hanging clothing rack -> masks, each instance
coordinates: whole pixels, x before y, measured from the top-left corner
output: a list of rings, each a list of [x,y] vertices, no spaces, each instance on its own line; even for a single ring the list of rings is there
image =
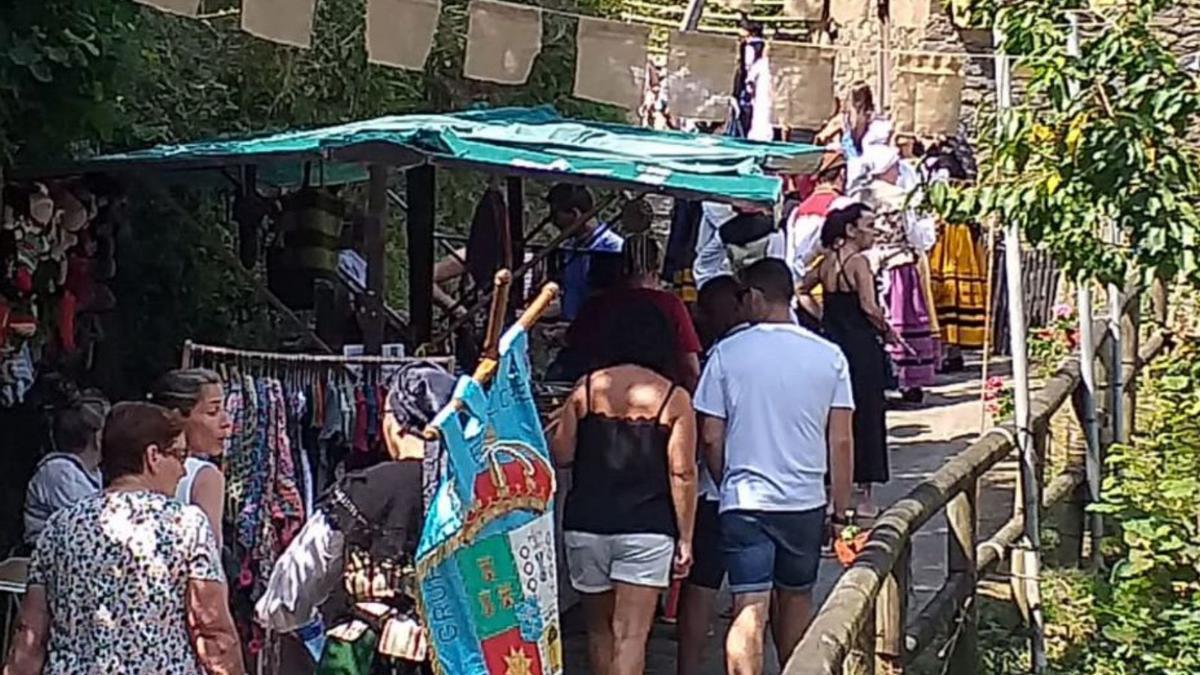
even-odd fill
[[[446,368],[449,372],[453,372],[455,361],[454,356],[438,357],[409,357],[358,355],[354,356],[288,353],[246,350],[196,343],[190,340],[184,342],[182,361],[182,368],[194,367],[198,357],[213,356],[258,363],[338,367],[357,365],[387,365],[391,366],[417,362],[438,364]]]

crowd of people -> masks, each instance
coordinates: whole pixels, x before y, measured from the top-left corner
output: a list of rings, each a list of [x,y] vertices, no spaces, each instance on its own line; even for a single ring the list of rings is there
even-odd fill
[[[923,182],[963,173],[944,153],[920,162],[895,144],[890,124],[876,112],[869,87],[854,85],[817,141],[830,146],[806,190],[792,189],[779,221],[767,210],[708,202],[677,202],[665,254],[648,231],[620,234],[597,217],[589,190],[564,183],[548,191],[549,220],[562,231],[574,232],[557,271],[565,293],[553,315],[571,323],[549,377],[575,382],[549,433],[553,459],[573,474],[565,505],[563,539],[570,582],[583,596],[592,675],[635,675],[645,671],[646,644],[663,591],[678,583],[679,675],[699,674],[719,590],[727,584],[733,595],[732,618],[724,643],[727,672],[737,675],[761,673],[767,627],[782,661],[794,650],[812,616],[812,593],[824,548],[846,525],[868,524],[878,511],[871,488],[889,480],[886,414],[890,390],[898,400],[918,403],[943,359],[942,336],[969,347],[982,328],[956,321],[943,330],[936,316],[947,301],[963,316],[981,302],[977,248],[963,226],[939,229],[918,210]],[[42,460],[28,490],[24,517],[31,572],[5,674],[82,672],[245,673],[242,648],[230,615],[222,541],[226,490],[219,459],[232,430],[219,375],[194,368],[168,373],[142,402],[110,405],[95,396],[61,412],[54,424],[55,450]],[[353,475],[297,538],[297,547],[323,551],[350,546],[410,556],[418,529],[422,489],[419,469],[398,463],[390,469]],[[290,631],[312,622],[323,596],[311,580],[335,574],[334,564],[310,571],[286,555],[259,610],[260,621]],[[754,93],[765,66],[760,37],[747,30],[741,134],[756,139],[762,102]],[[355,494],[366,504],[387,502],[379,518],[395,522],[403,545],[354,534]],[[474,286],[484,286],[491,268],[476,274],[466,248],[434,270],[436,284],[470,274]],[[504,203],[484,201],[475,219],[501,218]],[[934,290],[939,274],[957,270],[950,293]],[[392,500],[401,468],[407,500]],[[448,306],[454,301],[437,285],[435,295]],[[440,407],[430,400],[423,421]]]
[[[769,625],[781,662],[791,654],[812,617],[812,593],[821,557],[843,527],[870,524],[879,513],[872,488],[890,480],[886,410],[893,405],[917,405],[960,346],[976,347],[981,325],[965,330],[960,314],[983,309],[981,262],[975,235],[965,227],[946,228],[948,238],[920,208],[923,189],[931,181],[966,177],[959,160],[945,147],[925,150],[916,142],[898,146],[890,123],[877,112],[869,86],[853,85],[817,141],[829,147],[806,190],[793,189],[779,222],[764,210],[709,202],[676,202],[663,268],[653,243],[626,237],[620,276],[615,283],[596,283],[574,320],[558,365],[576,384],[552,433],[556,461],[573,472],[564,521],[567,564],[588,616],[590,672],[599,675],[631,675],[644,672],[646,644],[660,594],[679,579],[677,673],[699,674],[720,588],[727,584],[734,598],[731,623],[724,642],[727,673],[751,675],[763,672],[764,635]],[[938,325],[938,310],[945,305],[956,310],[948,327]],[[745,41],[747,62],[759,56],[750,34]],[[690,319],[684,300],[694,300]]]

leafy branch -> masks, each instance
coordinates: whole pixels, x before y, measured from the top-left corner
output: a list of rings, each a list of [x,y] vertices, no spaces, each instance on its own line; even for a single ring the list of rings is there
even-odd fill
[[[1132,271],[1146,271],[1166,278],[1181,272],[1194,283],[1200,283],[1200,174],[1198,156],[1187,137],[1200,119],[1200,88],[1150,28],[1151,15],[1170,3],[1159,0],[1133,0],[1113,6],[1108,28],[1081,40],[1079,58],[1067,54],[1068,29],[1063,10],[1077,9],[1082,3],[1069,1],[1016,0],[996,9],[972,2],[977,12],[987,11],[1005,35],[1004,52],[1019,56],[1028,78],[1021,104],[990,117],[980,135],[981,175],[992,177],[977,185],[945,186],[930,191],[931,204],[945,217],[956,221],[997,219],[1000,223],[1016,223],[1029,242],[1048,249],[1072,276],[1116,282]]]

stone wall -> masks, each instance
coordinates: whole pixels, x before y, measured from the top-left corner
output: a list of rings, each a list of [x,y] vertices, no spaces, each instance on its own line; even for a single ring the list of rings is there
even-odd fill
[[[929,20],[924,29],[890,27],[890,49],[977,54],[966,59],[962,119],[969,132],[976,129],[980,112],[995,105],[995,63],[991,56],[993,41],[990,32],[957,28],[952,22],[947,8],[937,0],[933,0]],[[853,25],[838,26],[832,41],[839,49],[836,73],[836,81],[839,93],[853,81],[866,80],[875,88],[879,87],[881,62],[877,48],[883,44],[883,24],[875,17]],[[1154,25],[1184,64],[1200,72],[1200,0],[1178,0],[1176,5],[1156,19]],[[1014,77],[1014,87],[1020,92],[1019,74]]]

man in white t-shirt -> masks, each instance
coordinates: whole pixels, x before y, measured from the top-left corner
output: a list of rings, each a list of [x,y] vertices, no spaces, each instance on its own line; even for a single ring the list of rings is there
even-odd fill
[[[734,618],[726,642],[727,672],[733,675],[758,675],[762,672],[763,634],[774,602],[772,629],[781,662],[785,662],[799,642],[812,614],[811,589],[817,578],[827,505],[824,478],[829,468],[835,514],[844,514],[850,503],[853,450],[852,430],[853,400],[847,361],[837,346],[794,324],[789,310],[795,287],[789,265],[781,259],[766,259],[749,266],[742,274],[743,298],[756,324],[721,341],[712,350],[695,394],[694,407],[701,416],[701,450],[706,463],[720,487],[720,525],[724,558],[734,602]]]

